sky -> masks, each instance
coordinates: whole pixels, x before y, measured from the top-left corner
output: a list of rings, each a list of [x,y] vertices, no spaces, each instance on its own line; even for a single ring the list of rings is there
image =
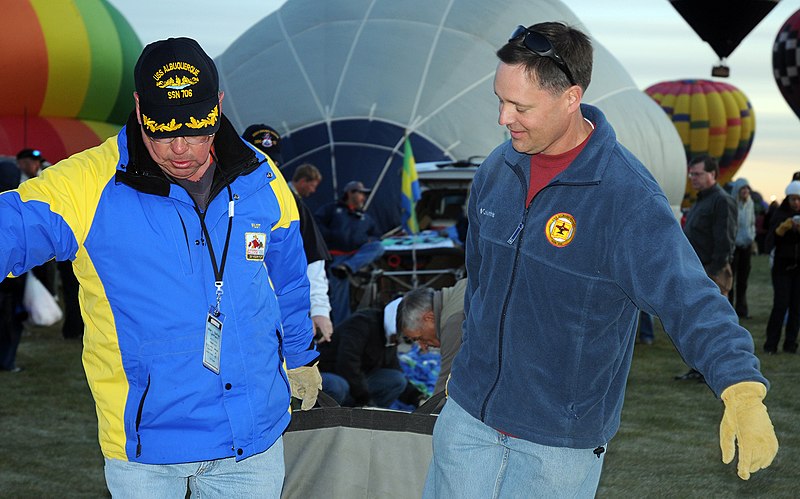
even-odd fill
[[[687,78],[713,79],[710,75],[711,67],[718,64],[718,58],[711,47],[694,32],[667,0],[564,0],[596,40],[603,44],[622,64],[642,90],[657,82]],[[738,87],[752,104],[756,118],[755,138],[748,157],[733,179],[744,177],[767,201],[774,197],[780,202],[793,172],[800,170],[800,121],[784,100],[772,76],[772,46],[780,27],[800,6],[800,0],[782,0],[741,43],[727,60],[731,76],[720,80]],[[188,36],[196,39],[212,57],[217,57],[243,33],[253,25],[282,5],[285,0],[108,0],[125,16],[144,44],[171,36]],[[531,24],[523,19],[520,24]]]

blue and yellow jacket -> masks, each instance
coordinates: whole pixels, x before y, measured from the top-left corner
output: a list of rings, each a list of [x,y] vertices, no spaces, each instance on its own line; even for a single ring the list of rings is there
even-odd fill
[[[495,149],[479,168],[472,185],[468,209],[469,225],[466,253],[468,283],[465,300],[465,321],[461,350],[455,358],[448,387],[450,397],[469,413],[496,429],[542,445],[590,449],[607,443],[618,429],[627,377],[631,366],[639,309],[658,316],[679,352],[689,365],[700,370],[717,396],[730,385],[743,381],[767,382],[761,374],[750,334],[741,327],[730,303],[707,276],[694,251],[682,233],[663,192],[643,165],[617,141],[614,131],[598,109],[584,104],[580,111],[597,126],[582,152],[525,206],[530,177],[530,155],[515,152],[509,141]]]
[[[80,283],[80,301],[85,324],[83,363],[96,406],[101,448],[105,457],[156,464],[209,460],[233,456],[240,460],[268,449],[280,436],[289,422],[290,391],[285,370],[309,363],[318,355],[313,348],[305,258],[298,228],[298,213],[291,192],[277,168],[261,154],[244,144],[224,115],[214,143],[217,166],[204,219],[218,265],[231,227],[225,264],[220,309],[225,318],[222,330],[219,375],[203,366],[205,324],[210,308],[216,301],[215,275],[209,250],[193,200],[184,189],[168,180],[146,151],[134,115],[120,133],[101,145],[69,157],[18,188],[0,195],[0,275],[18,275],[48,259],[73,260],[75,273]]]

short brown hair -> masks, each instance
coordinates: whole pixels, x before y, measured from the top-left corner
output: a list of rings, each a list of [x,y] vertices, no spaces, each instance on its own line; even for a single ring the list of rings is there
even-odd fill
[[[547,38],[570,70],[576,84],[586,91],[591,81],[593,62],[593,50],[590,38],[586,34],[574,27],[568,26],[559,22],[543,22],[528,27],[529,31],[537,32]],[[523,36],[509,41],[495,53],[502,63],[509,65],[524,65],[526,73],[532,81],[536,81],[542,89],[549,90],[554,93],[558,93],[568,88],[571,84],[565,73],[549,58],[537,55],[525,46]]]
[[[293,182],[297,182],[301,180],[313,181],[316,180],[322,181],[322,177],[321,173],[317,167],[312,164],[308,163],[304,163],[297,167],[293,175],[292,180]]]

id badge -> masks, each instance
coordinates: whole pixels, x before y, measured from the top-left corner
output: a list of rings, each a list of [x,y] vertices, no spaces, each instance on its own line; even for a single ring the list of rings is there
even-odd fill
[[[204,346],[203,359],[203,365],[216,374],[220,374],[220,363],[221,341],[222,329],[225,316],[223,314],[215,315],[214,312],[215,307],[212,306],[209,311],[206,322]]]

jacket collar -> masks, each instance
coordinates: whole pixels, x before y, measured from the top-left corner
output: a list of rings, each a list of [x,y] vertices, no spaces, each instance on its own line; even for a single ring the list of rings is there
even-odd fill
[[[715,194],[720,191],[723,191],[722,187],[717,182],[708,188],[698,192],[697,199],[700,200]]]
[[[168,196],[173,183],[153,160],[144,144],[134,110],[130,115],[126,124],[118,136],[121,154],[115,178],[117,183],[121,183],[145,193],[163,196]],[[210,197],[213,198],[215,194],[238,177],[253,172],[265,158],[256,154],[238,135],[226,116],[222,113],[220,127],[214,138],[214,149],[217,161]],[[123,152],[127,151],[127,157]]]
[[[600,183],[606,169],[610,162],[610,158],[614,148],[608,144],[616,144],[616,134],[602,112],[596,107],[586,104],[581,104],[581,114],[595,125],[594,131],[585,147],[572,163],[551,182],[551,184],[589,185]],[[518,175],[523,174],[525,179],[529,181],[530,173],[530,161],[531,155],[517,152],[511,145],[510,139],[506,144],[504,155],[506,164],[516,170]]]

